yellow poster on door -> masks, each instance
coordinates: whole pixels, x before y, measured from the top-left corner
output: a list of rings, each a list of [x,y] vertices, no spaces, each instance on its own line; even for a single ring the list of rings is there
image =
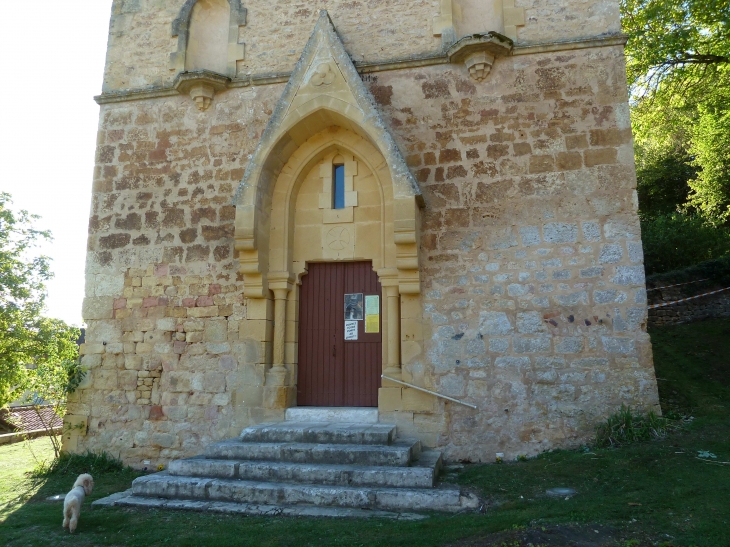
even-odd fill
[[[378,295],[367,295],[365,298],[365,333],[380,333],[380,299]]]

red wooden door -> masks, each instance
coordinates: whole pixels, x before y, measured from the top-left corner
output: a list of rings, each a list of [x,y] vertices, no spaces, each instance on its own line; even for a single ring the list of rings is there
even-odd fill
[[[297,402],[298,406],[343,406],[376,407],[382,367],[382,295],[381,286],[370,262],[342,262],[338,263],[313,263],[308,265],[308,272],[302,279],[300,301]],[[357,340],[345,340],[345,294],[350,295],[362,295],[362,320],[357,320]],[[365,310],[366,296],[377,296],[380,316],[376,333],[365,333],[366,311],[373,312],[371,299],[371,310]],[[349,312],[348,317],[357,316],[358,312]]]

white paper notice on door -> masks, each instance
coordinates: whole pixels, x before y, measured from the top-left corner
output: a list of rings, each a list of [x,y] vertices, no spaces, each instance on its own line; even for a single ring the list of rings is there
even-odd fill
[[[358,340],[358,321],[345,321],[345,340]]]

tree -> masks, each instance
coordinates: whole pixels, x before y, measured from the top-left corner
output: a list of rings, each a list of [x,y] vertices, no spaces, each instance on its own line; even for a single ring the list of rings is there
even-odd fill
[[[53,416],[63,419],[66,412],[66,406],[68,395],[78,387],[85,376],[85,372],[77,359],[59,359],[57,355],[54,359],[43,358],[29,376],[27,397],[41,423],[47,432],[53,446],[55,459],[59,458],[61,450],[61,439],[54,430],[52,417],[41,411],[45,407],[50,407],[53,412]],[[49,345],[65,346],[65,335],[70,332],[57,320],[49,320],[48,326],[52,336],[56,340]]]
[[[0,409],[15,400],[31,386],[34,372],[40,367],[55,366],[76,360],[78,353],[76,342],[80,331],[59,320],[46,318],[43,314],[46,295],[45,282],[52,277],[49,266],[49,258],[42,256],[33,256],[33,252],[39,241],[52,239],[49,232],[36,229],[33,223],[39,218],[25,211],[15,212],[10,208],[12,202],[9,194],[0,192]]]
[[[640,212],[645,240],[645,256],[664,257],[654,261],[658,268],[671,261],[668,252],[685,254],[685,262],[689,256],[699,256],[696,249],[675,248],[683,242],[689,245],[700,233],[710,236],[713,230],[728,233],[730,220],[730,64],[730,0],[621,0],[623,30],[629,36],[626,49],[627,69],[635,144]],[[715,256],[727,253],[727,233],[702,241],[702,255]],[[665,243],[654,250],[649,246]]]
[[[730,61],[730,3],[726,0],[621,0],[622,26],[628,37],[626,51],[629,84],[635,96],[648,97],[661,93],[686,97],[687,93],[697,96],[709,94],[726,83]]]

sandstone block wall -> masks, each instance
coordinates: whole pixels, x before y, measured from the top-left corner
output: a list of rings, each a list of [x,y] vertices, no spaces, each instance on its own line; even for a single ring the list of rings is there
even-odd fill
[[[505,453],[534,452],[553,444],[583,440],[596,420],[624,402],[637,406],[656,403],[655,383],[646,326],[646,297],[639,224],[637,219],[632,145],[621,47],[505,59],[479,88],[455,68],[434,67],[408,73],[383,73],[372,88],[406,149],[407,159],[419,181],[426,200],[422,230],[424,331],[429,339],[422,358],[409,367],[416,381],[451,396],[479,402],[479,413],[453,404],[440,438],[454,456],[481,459],[497,445]]]
[[[481,0],[475,4],[475,0],[317,0],[304,3],[289,1],[249,0],[241,3],[248,11],[247,25],[240,29],[239,42],[245,44],[245,59],[239,68],[239,77],[292,71],[309,36],[321,9],[328,9],[345,46],[355,62],[371,63],[437,54],[442,48],[441,32],[434,33],[434,19],[442,14],[442,3],[452,1],[449,12],[454,12],[453,23],[460,36],[476,32],[503,31],[500,21],[506,5],[511,4],[525,11],[525,25],[519,26],[516,44],[534,44],[575,40],[621,33],[618,3],[614,0],[562,0],[558,7],[541,0]],[[178,15],[185,0],[114,0],[103,88],[105,92],[170,85],[177,73],[169,67],[169,55],[176,50],[177,40],[171,36],[171,23]],[[489,12],[483,21],[494,21],[494,28],[477,28],[466,18],[474,19],[474,10]]]
[[[447,458],[490,462],[498,451],[509,457],[587,441],[596,422],[623,404],[646,409],[658,403],[646,320],[646,298],[622,47],[610,46],[517,55],[498,59],[486,81],[474,82],[463,65],[417,66],[362,76],[424,195],[420,240],[421,295],[401,296],[403,379],[479,406],[477,411],[409,390],[384,390],[380,403],[382,417],[396,421],[400,431],[445,449]],[[153,465],[200,452],[206,443],[238,435],[244,426],[282,416],[266,406],[265,364],[272,362],[271,300],[246,301],[234,240],[234,193],[285,85],[278,83],[218,92],[210,109],[200,113],[188,96],[169,96],[102,105],[90,217],[84,319],[89,323],[82,361],[91,373],[70,402],[67,421],[79,427],[66,437],[66,449],[106,450],[136,466],[149,459]],[[175,76],[166,68],[170,26],[182,2],[115,1],[104,90],[164,84]],[[441,46],[428,27],[440,3],[375,0],[365,7],[336,2],[327,6],[347,47],[356,58],[382,59],[427,53]],[[290,70],[314,23],[314,6],[250,4],[248,32],[260,27],[262,50],[250,49],[251,70]],[[588,31],[554,9],[525,6],[529,20],[519,36],[556,41]],[[602,22],[604,32],[614,32],[613,3],[575,4]]]

